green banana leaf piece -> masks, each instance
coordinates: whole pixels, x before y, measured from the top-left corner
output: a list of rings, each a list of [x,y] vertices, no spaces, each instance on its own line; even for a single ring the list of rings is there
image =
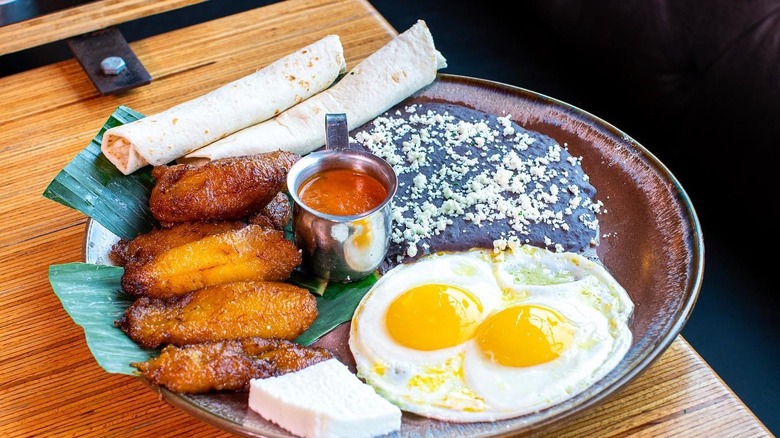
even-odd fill
[[[153,228],[156,223],[148,208],[148,198],[154,184],[150,166],[125,176],[99,151],[103,133],[111,127],[137,120],[145,116],[121,105],[108,119],[95,138],[57,175],[44,192],[43,196],[82,213],[96,221],[121,238],[130,239]],[[49,280],[52,288],[73,321],[84,329],[87,345],[98,363],[106,372],[133,375],[135,370],[129,363],[145,361],[157,355],[160,350],[149,350],[140,347],[113,324],[133,301],[132,297],[123,293],[120,284],[123,268],[85,263],[68,263],[49,266]],[[297,270],[289,282],[305,288],[314,293],[318,302],[318,317],[310,328],[294,341],[304,345],[309,345],[341,324],[350,320],[360,300],[378,279],[378,274],[371,275],[361,281],[350,283],[327,283]],[[285,231],[289,240],[293,236],[289,225]]]
[[[125,106],[119,106],[108,119],[97,135],[86,148],[73,159],[54,179],[44,191],[43,196],[81,212],[95,220],[118,236],[126,239],[151,230],[155,222],[148,208],[149,195],[154,184],[150,165],[127,176],[123,175],[101,152],[100,146],[103,134],[107,129],[143,118],[143,115]]]
[[[84,329],[88,346],[93,356],[101,367],[109,373],[133,374],[134,368],[130,367],[131,362],[145,361],[151,357],[152,351],[141,348],[114,325],[114,321],[120,318],[124,311],[133,301],[132,297],[121,291],[120,280],[124,270],[120,267],[80,263],[70,263],[49,266],[49,278],[52,288],[73,321]]]
[[[296,338],[295,342],[304,345],[309,345],[341,324],[350,320],[362,298],[380,277],[376,272],[361,280],[350,283],[329,283],[322,296],[317,296],[318,317],[309,329]]]

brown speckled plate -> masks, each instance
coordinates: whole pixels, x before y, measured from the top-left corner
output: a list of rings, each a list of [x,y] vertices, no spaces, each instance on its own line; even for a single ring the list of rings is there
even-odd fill
[[[582,157],[582,167],[598,191],[596,198],[604,203],[605,210],[599,217],[601,235],[597,255],[606,267],[627,290],[636,305],[632,322],[633,344],[621,363],[603,379],[572,399],[536,413],[502,421],[460,424],[437,421],[405,413],[400,436],[464,437],[509,435],[546,426],[596,405],[636,378],[668,347],[681,330],[693,308],[702,282],[704,251],[699,222],[688,197],[674,176],[650,152],[612,125],[584,111],[560,101],[521,88],[483,80],[441,73],[433,84],[408,99],[406,103],[436,101],[462,105],[497,115],[511,114],[512,119],[525,128],[545,134],[566,145],[573,155]],[[214,426],[242,436],[289,437],[289,433],[263,419],[247,407],[247,394],[212,394],[193,396],[175,394],[163,389],[162,394],[167,402]],[[112,235],[91,220],[86,237],[86,260],[93,263],[101,261],[113,241]],[[342,361],[354,366],[347,344],[348,328],[347,323],[318,342],[335,351]]]

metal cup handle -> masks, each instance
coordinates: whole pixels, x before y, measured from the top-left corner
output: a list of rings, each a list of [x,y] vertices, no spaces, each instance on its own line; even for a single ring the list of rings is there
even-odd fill
[[[326,135],[325,150],[349,150],[349,132],[346,114],[344,113],[329,113],[325,115],[325,131]]]

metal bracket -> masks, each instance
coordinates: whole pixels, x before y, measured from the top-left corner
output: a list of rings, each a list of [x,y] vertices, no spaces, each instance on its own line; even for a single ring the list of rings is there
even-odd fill
[[[119,30],[113,27],[100,30],[68,39],[67,44],[90,79],[102,96],[123,91],[150,83],[152,78],[141,62],[136,56]]]

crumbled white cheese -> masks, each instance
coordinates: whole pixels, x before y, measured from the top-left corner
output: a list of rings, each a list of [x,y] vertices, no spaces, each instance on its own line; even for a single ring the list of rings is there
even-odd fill
[[[421,111],[415,104],[405,107],[406,116],[374,118],[370,131],[359,131],[353,140],[390,163],[398,175],[413,173],[412,185],[394,206],[391,240],[397,244],[407,244],[406,254],[411,258],[418,254],[418,244],[427,249],[426,239],[445,231],[457,216],[477,226],[499,220],[507,220],[514,234],[495,241],[498,248],[510,240],[520,243],[519,235],[527,234],[531,224],[547,224],[553,229],[569,230],[575,219],[596,230],[599,220],[595,217],[602,204],[581,195],[581,189],[571,182],[567,170],[560,175],[553,164],[562,162],[564,148],[553,142],[541,156],[527,156],[523,152],[537,140],[529,133],[515,128],[510,115],[497,117],[495,127],[483,121],[460,120],[447,112]],[[434,165],[432,157],[443,152],[446,156],[445,165],[426,176],[421,171]],[[567,156],[568,165],[580,166],[581,157]],[[563,247],[546,236],[544,244],[557,250]],[[573,216],[579,208],[585,208],[594,213]],[[558,204],[564,189],[569,202]],[[409,206],[410,199],[418,205]],[[479,166],[480,161],[489,165]]]

